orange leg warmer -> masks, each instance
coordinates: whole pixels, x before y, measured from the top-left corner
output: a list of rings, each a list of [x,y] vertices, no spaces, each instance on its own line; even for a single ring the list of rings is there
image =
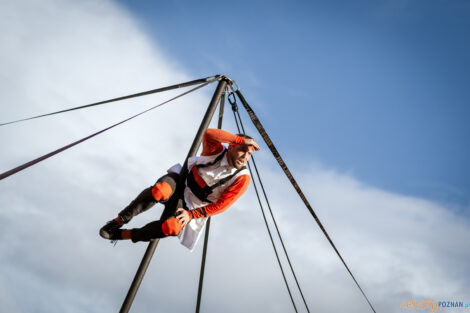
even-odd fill
[[[173,191],[170,185],[166,182],[162,182],[154,185],[152,189],[152,194],[155,200],[158,201],[164,201],[168,199],[171,195]]]
[[[167,236],[174,236],[178,235],[181,230],[182,230],[182,226],[178,221],[176,217],[174,217],[164,221],[162,225],[162,232]]]

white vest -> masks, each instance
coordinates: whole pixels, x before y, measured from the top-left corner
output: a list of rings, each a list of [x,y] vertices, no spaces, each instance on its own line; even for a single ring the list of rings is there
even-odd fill
[[[220,180],[233,174],[237,169],[228,165],[227,154],[226,152],[225,155],[219,161],[212,165],[207,167],[202,167],[198,169],[199,174],[209,187],[215,184]],[[179,234],[178,236],[180,243],[192,251],[194,248],[204,228],[207,218],[200,218],[198,219],[192,219]],[[212,202],[216,202],[224,191],[229,186],[241,175],[249,175],[249,171],[247,169],[243,169],[222,185],[214,189],[212,193],[206,198]],[[210,203],[201,200],[191,192],[190,188],[186,186],[184,192],[184,200],[189,210],[194,209],[208,205]],[[221,153],[209,156],[196,156],[188,158],[188,171],[195,165],[202,164],[207,164],[213,162],[223,151]],[[176,164],[167,171],[180,174],[181,164]]]

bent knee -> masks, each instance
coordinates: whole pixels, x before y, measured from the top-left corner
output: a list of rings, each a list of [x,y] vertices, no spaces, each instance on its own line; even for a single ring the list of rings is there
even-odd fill
[[[181,224],[178,222],[177,218],[173,217],[164,221],[162,225],[162,232],[167,236],[174,236],[178,235],[182,228]]]
[[[152,194],[155,200],[158,201],[163,201],[168,200],[171,195],[173,191],[171,185],[166,182],[162,182],[154,185],[152,189]]]

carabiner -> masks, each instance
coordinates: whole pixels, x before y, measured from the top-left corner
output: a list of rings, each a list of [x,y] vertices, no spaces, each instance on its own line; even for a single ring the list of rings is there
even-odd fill
[[[235,113],[238,109],[238,107],[236,101],[235,95],[233,91],[229,93],[227,99],[228,97],[228,100],[232,107],[232,109]]]

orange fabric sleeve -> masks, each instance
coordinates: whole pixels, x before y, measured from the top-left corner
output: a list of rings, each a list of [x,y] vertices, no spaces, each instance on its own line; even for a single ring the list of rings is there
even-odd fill
[[[238,136],[226,131],[218,129],[207,129],[203,137],[203,149],[201,155],[206,156],[214,155],[222,152],[223,148],[222,143],[226,143],[243,144],[245,140],[243,137]]]
[[[230,186],[226,188],[217,201],[209,204],[203,207],[191,210],[189,212],[192,218],[201,218],[207,216],[207,217],[224,212],[230,206],[245,192],[249,185],[250,181],[250,175],[239,175]]]

